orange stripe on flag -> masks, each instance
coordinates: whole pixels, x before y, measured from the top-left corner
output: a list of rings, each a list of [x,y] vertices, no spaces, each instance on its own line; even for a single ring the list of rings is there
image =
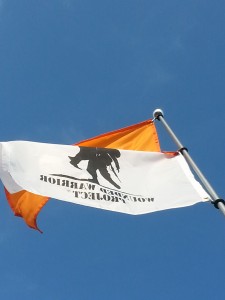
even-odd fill
[[[15,215],[23,218],[29,227],[33,228],[41,232],[37,226],[36,219],[38,214],[42,208],[47,202],[49,198],[34,194],[23,190],[13,194],[11,194],[5,189],[6,196],[10,206],[13,211],[14,211]]]
[[[109,148],[115,148],[125,150],[148,151],[156,152],[160,152],[160,147],[158,137],[155,126],[151,119],[143,122],[133,125],[114,131],[103,134],[80,142],[75,145],[90,147]],[[23,218],[28,226],[38,230],[36,219],[39,213],[42,208],[47,202],[49,198],[34,194],[24,190],[11,194],[5,189],[7,199],[15,215]]]
[[[143,122],[127,127],[114,131],[103,134],[90,139],[85,140],[78,143],[75,145],[91,147],[108,148],[113,148],[125,150],[147,151],[158,152],[160,151],[160,147],[158,137],[154,123],[151,119]]]

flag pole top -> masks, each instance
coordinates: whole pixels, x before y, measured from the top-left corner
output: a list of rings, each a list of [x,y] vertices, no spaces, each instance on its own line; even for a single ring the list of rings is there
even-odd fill
[[[153,111],[153,115],[154,119],[158,119],[160,115],[161,116],[164,117],[164,115],[163,110],[158,108],[159,109],[156,109]]]

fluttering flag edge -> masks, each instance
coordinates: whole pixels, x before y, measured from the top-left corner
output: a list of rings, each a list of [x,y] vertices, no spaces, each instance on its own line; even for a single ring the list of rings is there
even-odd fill
[[[34,194],[25,190],[22,190],[18,192],[11,194],[8,192],[6,188],[4,188],[7,200],[15,216],[23,218],[29,227],[37,230],[41,233],[44,233],[38,228],[37,223],[37,217],[39,213],[44,206],[48,201],[50,197],[45,197],[40,195]]]

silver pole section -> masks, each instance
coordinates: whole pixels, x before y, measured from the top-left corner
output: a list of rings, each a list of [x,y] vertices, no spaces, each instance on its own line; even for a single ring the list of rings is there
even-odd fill
[[[219,198],[219,197],[215,191],[202,173],[193,160],[189,154],[187,148],[183,146],[170,127],[165,120],[164,117],[163,111],[160,109],[156,109],[153,113],[154,119],[157,119],[162,122],[163,125],[171,137],[172,139],[178,147],[178,151],[182,154],[188,163],[195,172],[201,182],[211,197],[212,198],[212,202],[215,206],[215,207],[220,209],[223,214],[225,215],[225,209],[224,200]]]

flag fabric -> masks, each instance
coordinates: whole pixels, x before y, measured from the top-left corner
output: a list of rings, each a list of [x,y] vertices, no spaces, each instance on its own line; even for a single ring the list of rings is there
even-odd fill
[[[34,194],[53,198],[83,205],[131,214],[142,214],[170,208],[181,207],[191,205],[197,202],[209,200],[208,196],[192,175],[182,155],[178,154],[171,155],[158,152],[149,152],[92,147],[72,146],[19,141],[1,143],[1,150],[3,159],[2,164],[1,177],[4,185],[9,193],[13,193],[25,190]]]
[[[157,133],[154,122],[151,120],[147,120],[142,122],[117,130],[105,133],[99,136],[77,143],[77,144],[85,146],[96,147],[114,148],[135,150],[146,151],[160,151],[160,147],[158,138]],[[32,228],[36,229],[40,231],[37,225],[37,217],[39,213],[43,207],[48,201],[50,197],[45,197],[31,193],[25,190],[13,193],[9,193],[5,187],[6,196],[10,206],[16,216],[22,217],[28,226]]]
[[[4,142],[0,143],[1,149],[0,159],[1,159],[0,175],[6,191],[6,195],[12,209],[17,216],[22,216],[30,227],[37,229],[36,219],[39,212],[49,198],[53,198],[82,205],[130,214],[142,214],[172,208],[188,206],[203,201],[209,201],[209,196],[195,179],[182,155],[178,153],[161,153],[157,133],[153,122],[149,120],[141,123],[95,137],[72,146],[30,142],[24,141]]]
[[[143,122],[120,129],[107,133],[98,136],[78,143],[77,144],[81,146],[91,147],[110,148],[120,149],[127,150],[152,151],[152,152],[156,151],[160,151],[160,146],[157,133],[154,122],[152,120],[148,120]]]

